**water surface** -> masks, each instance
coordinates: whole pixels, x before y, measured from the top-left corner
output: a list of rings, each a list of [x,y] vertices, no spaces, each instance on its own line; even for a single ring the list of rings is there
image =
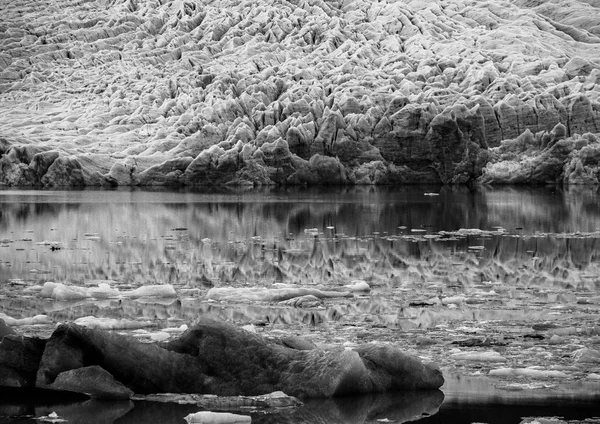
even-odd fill
[[[107,190],[60,191],[0,190],[0,312],[17,319],[44,314],[54,323],[90,316],[150,321],[163,328],[191,322],[202,313],[216,314],[234,323],[270,325],[283,331],[301,329],[338,344],[348,339],[342,330],[364,326],[374,329],[360,339],[376,341],[378,328],[392,329],[410,335],[464,325],[474,328],[500,322],[507,334],[520,332],[525,322],[597,323],[600,288],[600,196],[597,189],[513,188],[476,189],[437,187],[376,188],[372,187],[344,188],[336,187],[221,191]],[[453,380],[444,387],[442,397],[421,397],[424,402],[416,413],[399,400],[365,398],[351,402],[357,409],[350,414],[347,406],[321,402],[284,419],[257,415],[252,422],[368,422],[386,418],[398,422],[419,416],[425,422],[519,422],[518,416],[563,411],[573,419],[600,415],[595,403],[599,399],[597,387],[572,387],[570,392],[544,393],[539,397],[516,396],[495,389],[490,382],[485,389]],[[372,292],[358,295],[351,301],[330,301],[317,308],[294,308],[279,304],[206,302],[205,295],[210,288],[290,285],[337,288],[358,280],[368,282]],[[105,281],[121,291],[151,284],[172,284],[178,292],[177,299],[114,299],[61,302],[40,297],[36,288],[49,280],[87,288]],[[136,422],[141,414],[165,414],[163,422],[179,422],[185,407],[134,403],[101,406],[109,422]],[[460,295],[467,299],[456,308],[431,301]],[[45,409],[29,404],[11,408],[38,417]],[[74,412],[99,407],[93,403],[69,405]],[[329,337],[326,332],[329,324],[336,330]],[[489,393],[475,399],[474,394]]]

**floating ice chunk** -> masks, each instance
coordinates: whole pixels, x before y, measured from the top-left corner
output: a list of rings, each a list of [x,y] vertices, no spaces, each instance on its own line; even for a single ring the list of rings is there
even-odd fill
[[[62,283],[46,282],[42,288],[40,295],[43,297],[52,298],[56,300],[63,301],[81,300],[86,299],[92,297],[85,288],[73,286],[68,286]]]
[[[103,299],[119,297],[120,293],[118,289],[114,289],[107,283],[101,283],[96,287],[92,287],[87,290],[90,296],[96,299]]]
[[[175,328],[173,327],[165,328],[162,330],[163,332],[172,333],[182,333],[188,329],[188,325],[184,324],[179,327]]]
[[[26,287],[22,289],[22,293],[26,294],[33,293],[40,293],[43,287],[39,285],[34,285],[32,286]]]
[[[322,300],[317,297],[313,295],[303,295],[305,296],[300,296],[279,302],[277,302],[281,305],[294,307],[299,308],[309,307],[307,308],[320,306],[322,304]]]
[[[253,324],[250,324],[240,327],[244,330],[253,333],[258,333],[256,326]]]
[[[369,284],[362,280],[354,280],[350,283],[352,284],[344,285],[344,288],[351,292],[365,292],[370,291],[371,288],[370,288]]]
[[[81,300],[90,298],[103,299],[117,297],[120,295],[119,291],[110,287],[110,285],[106,283],[100,283],[97,287],[89,288],[74,286],[69,286],[62,283],[47,282],[41,287],[40,296],[46,298],[50,298],[61,301],[66,301]]]
[[[598,350],[587,348],[582,348],[577,350],[572,353],[572,357],[575,359],[575,363],[589,363],[600,364],[600,351]]]
[[[85,283],[86,286],[99,286],[102,284],[114,285],[118,284],[118,281],[113,280],[109,279],[90,279],[92,280],[87,280]]]
[[[76,319],[73,323],[90,328],[109,330],[130,330],[151,327],[156,325],[149,321],[139,321],[119,319],[90,316],[87,316]]]
[[[35,420],[42,422],[58,423],[67,422],[67,420],[59,417],[57,413],[56,412],[52,412],[48,415],[39,417]]]
[[[498,369],[490,370],[489,375],[492,376],[500,376],[504,377],[515,376],[522,376],[532,378],[537,378],[541,379],[548,378],[565,378],[569,376],[565,373],[557,370],[543,370],[532,368],[502,368]]]
[[[150,336],[151,339],[155,341],[163,341],[167,340],[170,336],[171,335],[163,331],[159,331],[161,332],[152,333]]]
[[[51,319],[46,315],[36,315],[32,317],[20,318],[21,319],[10,317],[4,313],[0,312],[0,319],[3,319],[6,325],[11,326],[29,325],[46,324],[52,323]]]
[[[355,296],[350,291],[326,291],[313,288],[298,287],[296,288],[279,288],[271,289],[259,287],[247,287],[242,288],[228,287],[213,287],[207,293],[206,298],[210,300],[223,301],[241,301],[239,300],[254,301],[279,302],[302,296],[312,295],[320,299],[326,298],[349,297]]]
[[[534,382],[536,383],[527,382],[529,383],[522,383],[512,382],[506,384],[496,385],[495,387],[501,390],[515,391],[528,390],[549,389],[557,386],[553,384]]]
[[[451,358],[457,360],[477,361],[488,362],[504,362],[508,360],[496,351],[486,351],[484,352],[461,352],[455,353],[450,355]]]
[[[447,297],[442,299],[441,301],[443,305],[447,305],[454,304],[459,305],[465,302],[466,301],[466,297],[462,296],[450,296],[452,297]]]
[[[297,284],[285,283],[276,282],[272,284],[273,288],[281,289],[286,288],[297,288]]]
[[[163,285],[155,285],[143,286],[133,290],[126,292],[122,292],[122,295],[133,298],[148,297],[161,297],[163,298],[178,297],[173,285],[167,284]]]
[[[51,298],[55,287],[59,284],[58,283],[50,282],[45,282],[40,292],[40,297]]]
[[[456,331],[458,331],[466,333],[470,333],[474,334],[483,332],[484,330],[483,328],[475,327],[471,327],[461,326],[456,329]]]
[[[251,417],[249,416],[229,413],[220,413],[208,411],[203,411],[191,414],[190,414],[185,417],[184,418],[188,424],[234,424],[251,423]]]
[[[460,228],[458,231],[459,234],[466,235],[480,235],[484,233],[485,232],[481,229],[477,228],[464,229],[466,228]]]
[[[511,368],[500,368],[498,369],[494,369],[489,371],[489,375],[492,376],[507,377],[516,375],[515,369]]]
[[[44,246],[59,246],[61,243],[57,241],[51,241],[45,240],[43,241],[34,243],[37,245]]]

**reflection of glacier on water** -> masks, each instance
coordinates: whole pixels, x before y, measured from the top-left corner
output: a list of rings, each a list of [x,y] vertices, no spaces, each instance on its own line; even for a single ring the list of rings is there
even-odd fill
[[[410,267],[407,258],[426,262],[422,265],[436,266],[440,255],[467,263],[484,260],[518,260],[537,255],[554,260],[553,255],[568,254],[569,259],[586,264],[598,257],[598,236],[600,229],[600,209],[597,198],[587,199],[587,207],[578,206],[571,213],[567,196],[554,195],[552,204],[544,203],[545,196],[532,196],[531,192],[477,192],[449,191],[434,198],[423,196],[421,191],[377,192],[354,192],[276,196],[267,193],[262,196],[182,194],[158,192],[59,192],[53,196],[26,195],[0,191],[0,200],[3,258],[0,278],[11,276],[33,280],[84,281],[88,279],[113,279],[130,284],[177,281],[197,284],[205,280],[252,281],[334,282],[360,272],[370,263],[391,272]],[[455,231],[460,228],[482,228],[483,234],[467,233],[460,239],[439,236],[439,231]],[[485,246],[483,251],[468,249],[476,246]],[[497,227],[505,228],[505,232],[492,232]],[[521,210],[523,202],[529,202],[526,211]],[[509,199],[498,205],[497,197]]]

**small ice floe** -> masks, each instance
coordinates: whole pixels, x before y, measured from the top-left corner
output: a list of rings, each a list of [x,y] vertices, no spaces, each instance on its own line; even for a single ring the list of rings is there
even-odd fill
[[[91,297],[98,299],[105,299],[119,297],[120,293],[118,289],[114,289],[107,283],[99,283],[97,287],[91,287],[87,290]]]
[[[584,347],[573,352],[572,355],[576,363],[583,363],[600,364],[600,350],[593,349]]]
[[[439,193],[431,192],[425,192],[424,195],[427,196],[439,196]]]
[[[253,324],[248,324],[241,327],[241,328],[246,331],[254,334],[258,333],[256,326]]]
[[[484,230],[477,228],[462,228],[456,231],[446,231],[444,230],[439,232],[440,235],[448,237],[451,236],[465,238],[463,237],[471,236],[488,237],[500,235],[506,232],[504,229],[500,230],[497,229],[493,230]]]
[[[312,308],[317,307],[322,305],[323,301],[317,297],[313,295],[303,295],[305,296],[300,296],[285,300],[278,303],[279,305],[300,308]]]
[[[39,291],[41,297],[54,299],[60,301],[72,301],[90,299],[103,299],[125,297],[135,299],[151,297],[154,298],[170,298],[178,297],[174,287],[169,284],[143,286],[133,290],[121,292],[117,288],[112,288],[108,282],[100,282],[97,287],[83,287],[66,285],[62,283],[46,282]]]
[[[459,305],[463,304],[466,300],[466,296],[451,296],[449,297],[443,298],[441,301],[443,305],[449,305],[453,304],[455,305]]]
[[[533,390],[544,389],[548,389],[556,387],[556,385],[536,382],[537,383],[521,383],[513,382],[505,384],[495,385],[496,388],[500,390],[512,391]]]
[[[464,235],[482,235],[486,232],[484,230],[477,228],[460,228],[458,231],[459,234]]]
[[[458,331],[471,334],[475,334],[483,332],[484,330],[483,328],[475,327],[471,327],[461,326],[456,329],[456,331]]]
[[[592,380],[599,381],[600,379],[600,374],[596,373],[591,373],[586,376],[587,379]]]
[[[347,291],[331,291],[302,287],[279,288],[247,287],[242,288],[232,287],[212,287],[206,295],[206,300],[225,301],[239,301],[243,300],[250,301],[280,302],[302,296],[312,295],[320,299],[346,297],[352,297],[355,295]]]
[[[304,233],[308,235],[318,236],[319,232],[317,228],[310,228],[308,229],[304,229]]]
[[[60,242],[56,241],[51,241],[45,240],[43,241],[34,243],[37,245],[44,246],[60,246],[61,244]]]
[[[479,251],[481,251],[485,249],[485,246],[481,245],[471,245],[473,246],[468,246],[468,250]]]
[[[118,297],[119,293],[117,289],[111,289],[108,284],[102,284],[95,288],[90,288],[74,286],[69,286],[62,283],[47,282],[41,287],[40,296],[46,298],[51,298],[60,301],[69,301],[82,300],[90,298],[104,299],[112,297]]]
[[[51,272],[51,271],[40,269],[32,269],[28,272],[32,274],[37,274],[41,275],[50,274]]]
[[[346,289],[351,292],[366,292],[370,291],[371,288],[368,283],[367,283],[363,280],[353,280],[350,284],[342,286]]]
[[[162,331],[158,331],[160,332],[152,333],[150,334],[150,338],[151,340],[160,342],[169,339],[171,335],[169,333]]]
[[[433,345],[439,343],[436,340],[428,337],[423,336],[419,336],[416,341],[416,345],[421,347]]]
[[[600,304],[600,296],[594,296],[590,297],[584,297],[586,298],[581,297],[576,300],[578,304]]]
[[[548,335],[566,336],[570,336],[577,335],[579,332],[577,328],[573,327],[562,327],[560,328],[555,328],[551,329],[548,331]],[[555,313],[549,313],[549,315],[558,315]]]
[[[5,324],[9,326],[35,325],[44,324],[49,324],[53,321],[46,315],[39,314],[32,317],[20,318],[14,318],[4,313],[0,312],[0,319],[4,320]]]
[[[43,286],[40,292],[40,296],[46,298],[51,298],[62,301],[67,300],[78,300],[85,299],[90,297],[87,293],[86,289],[84,288],[67,286],[61,283],[50,282],[46,282]]]
[[[489,371],[488,375],[491,376],[509,377],[516,376],[520,376],[532,378],[536,379],[557,378],[566,378],[569,376],[567,374],[561,371],[555,370],[544,370],[536,368],[501,368],[495,369]]]
[[[220,412],[202,411],[196,413],[190,414],[183,418],[189,424],[236,424],[251,423],[251,416]]]
[[[123,319],[118,319],[102,317],[88,316],[75,319],[74,323],[85,327],[97,329],[110,330],[131,330],[152,327],[156,325],[156,324],[150,321],[139,321]]]
[[[56,412],[52,412],[46,416],[42,416],[35,419],[42,422],[58,423],[67,422],[67,420],[59,417],[57,413]]]
[[[548,339],[549,344],[554,345],[562,344],[566,342],[567,338],[559,336],[555,334],[551,336],[549,340]]]
[[[176,327],[170,327],[162,329],[162,331],[171,334],[176,334],[185,332],[188,328],[189,327],[185,324],[180,325],[182,326]]]
[[[162,285],[154,285],[142,286],[136,289],[126,292],[121,292],[122,295],[135,299],[135,298],[146,297],[159,297],[163,298],[178,297],[174,287],[169,284],[164,284]]]
[[[475,361],[488,362],[506,362],[507,359],[495,351],[485,351],[483,352],[461,352],[455,353],[450,355],[451,358],[455,360]]]

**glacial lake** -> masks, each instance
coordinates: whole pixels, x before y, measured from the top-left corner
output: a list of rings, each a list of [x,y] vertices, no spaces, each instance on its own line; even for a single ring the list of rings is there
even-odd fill
[[[443,390],[420,395],[400,394],[307,402],[299,411],[274,414],[252,413],[253,423],[354,423],[419,421],[425,423],[520,423],[522,417],[557,416],[572,420],[600,417],[600,384],[585,377],[600,372],[600,365],[572,366],[571,355],[581,347],[600,349],[600,338],[593,328],[600,325],[600,194],[598,188],[510,187],[484,188],[414,186],[398,188],[374,187],[281,188],[212,190],[119,189],[115,190],[0,190],[0,313],[22,322],[13,328],[27,335],[49,334],[57,323],[91,316],[151,324],[133,330],[138,338],[151,337],[153,331],[192,323],[200,314],[211,313],[236,324],[248,326],[272,335],[297,334],[321,343],[350,345],[378,340],[378,335],[425,358],[439,361],[464,338],[502,335],[502,340],[531,350],[548,349],[528,362],[527,355],[512,362],[545,368],[559,366],[570,376],[565,380],[517,381],[520,386],[503,386],[486,376],[490,365],[440,364],[448,378]],[[184,422],[182,417],[198,410],[194,405],[160,404],[146,401],[112,402],[88,401],[56,404],[19,395],[0,399],[0,422],[31,422],[54,411],[70,423]],[[328,300],[315,307],[302,308],[266,302],[216,302],[205,299],[212,287],[281,287],[286,285],[340,289],[355,282],[366,282],[372,289],[349,300]],[[104,284],[123,292],[146,285],[171,284],[177,292],[177,298],[143,299],[117,298],[64,301],[40,297],[41,286],[48,281],[86,288]],[[577,329],[555,350],[528,325],[533,322]],[[415,340],[423,335],[439,341],[430,348],[416,348]],[[38,322],[25,322],[38,314],[46,318]]]

